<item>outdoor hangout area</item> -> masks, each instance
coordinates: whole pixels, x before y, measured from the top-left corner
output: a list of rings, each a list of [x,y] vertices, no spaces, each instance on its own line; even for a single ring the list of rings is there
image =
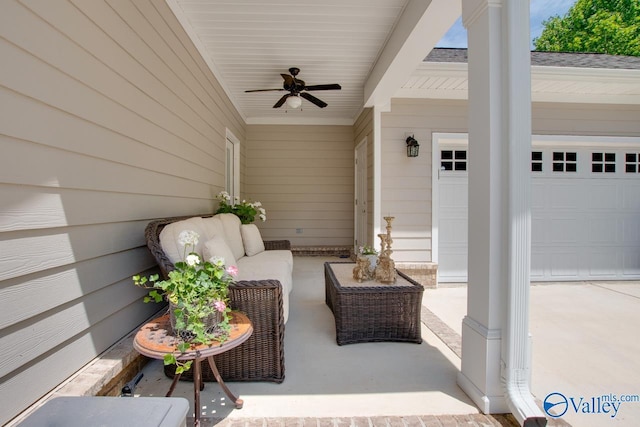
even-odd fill
[[[375,342],[337,345],[335,317],[326,302],[324,264],[349,261],[336,257],[294,256],[293,283],[290,317],[285,328],[285,380],[280,384],[269,382],[228,382],[228,387],[245,402],[242,409],[237,409],[216,382],[207,382],[201,393],[201,414],[203,423],[239,423],[259,419],[340,419],[350,424],[355,417],[375,420],[374,425],[386,425],[390,417],[401,417],[406,423],[420,425],[416,418],[442,420],[464,420],[467,414],[480,415],[479,410],[456,383],[461,361],[460,337],[462,321],[466,310],[466,285],[451,285],[425,290],[422,299],[421,344],[406,342]],[[636,394],[637,379],[626,370],[640,368],[640,362],[630,360],[628,355],[640,352],[640,343],[635,338],[635,327],[640,321],[640,282],[572,282],[574,283],[535,284],[531,287],[532,301],[532,317],[531,324],[533,347],[532,391],[539,405],[551,392],[561,392],[568,396],[592,397],[610,394]],[[153,360],[143,370],[144,376],[136,388],[136,396],[164,396],[172,380],[165,375],[161,361]],[[585,413],[572,411],[559,419],[549,419],[548,426],[602,426],[612,421],[611,413]],[[629,402],[621,404],[614,421],[627,426],[640,416],[640,403]],[[191,382],[180,381],[172,395],[187,398],[193,405],[193,386]],[[493,422],[507,422],[497,417]]]
[[[4,0],[0,2],[0,143],[3,155],[0,161],[0,425],[28,427],[53,422],[171,427],[175,425],[361,427],[635,425],[640,417],[638,317],[640,310],[640,59],[637,51],[638,1],[562,0],[328,0]],[[567,40],[605,41],[606,50],[560,48],[549,40],[565,21]],[[578,23],[588,24],[586,37],[577,37]],[[608,50],[630,39],[630,50]]]
[[[467,285],[447,285],[434,289],[425,289],[421,303],[420,342],[375,342],[338,345],[335,318],[326,302],[324,270],[326,263],[343,263],[350,260],[333,256],[295,256],[294,261],[290,316],[285,328],[284,343],[285,376],[281,384],[270,381],[229,381],[225,385],[245,403],[240,410],[215,381],[207,380],[200,394],[201,426],[262,425],[266,423],[293,423],[297,425],[353,425],[386,426],[399,421],[407,425],[449,425],[510,426],[510,417],[484,416],[456,383],[461,361],[460,335],[462,319],[466,310]],[[627,355],[640,351],[640,345],[635,338],[635,327],[640,321],[640,282],[575,282],[574,283],[536,284],[532,286],[533,393],[540,405],[545,396],[553,392],[561,392],[569,396],[599,396],[611,393],[635,393],[636,381],[633,375],[628,375],[626,368],[640,369],[639,361],[629,359]],[[143,397],[164,398],[171,385],[161,360],[151,360],[141,371],[143,375],[128,399]],[[611,414],[574,412],[557,419],[549,419],[548,426],[602,426],[611,421]],[[189,403],[187,420],[193,423],[194,387],[191,381],[179,381],[171,397],[185,398]],[[614,421],[627,426],[640,416],[640,403],[626,402],[619,407]],[[600,320],[593,318],[596,311]]]

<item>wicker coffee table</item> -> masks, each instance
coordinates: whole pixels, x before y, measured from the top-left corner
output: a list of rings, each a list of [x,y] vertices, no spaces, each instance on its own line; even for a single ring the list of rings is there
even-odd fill
[[[399,271],[397,283],[388,285],[373,281],[359,283],[353,279],[352,274],[355,263],[327,263],[325,265],[325,281],[326,303],[334,314],[336,327],[336,340],[338,345],[355,343],[387,341],[421,343],[421,310],[424,287]]]

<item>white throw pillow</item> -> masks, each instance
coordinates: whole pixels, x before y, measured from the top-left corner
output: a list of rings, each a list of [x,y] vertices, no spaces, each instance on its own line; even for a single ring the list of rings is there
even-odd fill
[[[226,242],[233,254],[236,260],[242,258],[245,254],[240,230],[241,222],[237,215],[230,213],[222,213],[215,216],[221,221],[223,228]]]
[[[205,261],[209,261],[213,257],[220,257],[224,259],[225,266],[233,266],[237,265],[236,260],[231,250],[227,244],[222,236],[217,235],[205,242],[204,246],[203,257]]]
[[[265,247],[260,232],[258,228],[255,224],[243,224],[241,227],[241,233],[246,255],[248,256],[252,256],[265,251]]]

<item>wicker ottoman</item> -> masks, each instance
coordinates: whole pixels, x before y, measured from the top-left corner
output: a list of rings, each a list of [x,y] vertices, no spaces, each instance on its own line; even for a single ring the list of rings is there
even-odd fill
[[[355,343],[390,341],[421,343],[421,308],[424,289],[421,285],[399,271],[396,284],[388,285],[373,281],[359,283],[353,279],[352,274],[355,263],[325,263],[325,281],[326,303],[334,314],[336,327],[336,340],[339,345]]]

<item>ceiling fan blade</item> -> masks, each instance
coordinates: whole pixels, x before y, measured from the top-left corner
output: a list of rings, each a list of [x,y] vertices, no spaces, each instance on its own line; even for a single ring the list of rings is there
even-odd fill
[[[304,98],[321,108],[325,108],[328,104],[312,95],[305,92],[300,92],[300,96]]]
[[[278,89],[264,89],[250,90],[246,90],[245,93],[258,92],[275,91],[284,91],[283,87]]]
[[[273,107],[274,108],[278,108],[282,106],[285,102],[288,97],[292,95],[290,94],[286,94],[282,97],[281,97]]]
[[[290,86],[294,86],[295,84],[295,79],[293,76],[285,74],[281,74],[285,82],[284,85],[285,87]]]
[[[321,90],[340,90],[341,88],[342,87],[338,84],[323,84],[321,85],[316,85],[306,86],[304,90],[310,91]]]

